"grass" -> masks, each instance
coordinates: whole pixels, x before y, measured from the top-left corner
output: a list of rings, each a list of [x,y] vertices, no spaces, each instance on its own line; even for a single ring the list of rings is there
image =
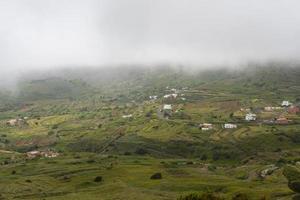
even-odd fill
[[[167,70],[167,74],[155,72],[145,75],[141,78],[131,77],[120,82],[114,80],[95,89],[79,82],[61,80],[55,81],[51,80],[35,83],[26,84],[24,90],[25,94],[17,99],[15,107],[10,105],[0,113],[0,148],[8,151],[0,151],[0,194],[7,199],[93,199],[113,200],[117,199],[174,200],[180,196],[192,193],[201,193],[214,192],[227,199],[238,193],[244,193],[254,200],[264,196],[270,199],[290,199],[292,194],[287,185],[287,181],[282,174],[282,166],[288,163],[293,165],[299,160],[300,150],[299,144],[300,116],[278,111],[272,113],[261,111],[264,106],[277,106],[284,97],[295,102],[299,93],[297,73],[292,70],[283,77],[275,72],[266,71],[264,76],[259,73],[255,75],[225,74],[215,77],[215,73],[202,75],[181,75]],[[154,102],[147,99],[149,95],[163,95],[170,92],[165,86],[180,88],[189,87],[184,93],[187,101],[171,100],[175,113],[168,119],[163,118],[160,112],[161,105],[168,102],[162,98]],[[51,149],[61,153],[59,157],[50,159],[43,158],[27,160],[22,152]],[[265,125],[261,120],[276,117],[284,113],[288,118],[293,120],[293,124],[285,125]],[[16,127],[6,126],[6,120],[19,117],[29,117],[28,126]],[[258,114],[258,122],[244,122],[245,112],[241,112],[239,108],[252,108]],[[272,164],[279,166],[279,170],[263,179],[257,175]],[[214,127],[212,131],[202,131],[199,127],[199,123],[213,123]],[[237,124],[237,129],[223,129],[222,125],[229,122]],[[150,176],[158,172],[164,177],[160,180],[151,180]],[[98,175],[104,178],[102,182],[93,182]],[[133,119],[121,118],[126,114],[133,114]],[[55,93],[56,84],[59,84],[60,91]]]

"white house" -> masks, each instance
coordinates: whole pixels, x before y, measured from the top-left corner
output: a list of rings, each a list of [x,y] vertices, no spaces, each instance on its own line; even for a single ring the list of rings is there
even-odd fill
[[[134,116],[131,114],[127,115],[123,115],[122,118],[132,118]]]
[[[237,128],[237,125],[235,124],[226,123],[225,125],[224,123],[224,128],[227,129],[232,129]]]
[[[172,110],[172,105],[168,104],[166,104],[163,106],[163,110],[168,111]]]
[[[283,100],[281,106],[287,107],[291,105],[292,104],[288,101],[284,100],[284,102]]]
[[[200,124],[201,130],[205,131],[213,129],[213,125],[209,123],[202,123],[204,124]]]
[[[149,96],[149,99],[153,100],[157,100],[158,96]]]
[[[175,98],[173,99],[177,98],[178,94],[174,93],[172,94],[170,94],[164,95],[164,98]]]
[[[247,113],[249,114],[246,114],[245,119],[247,121],[255,121],[256,119],[256,114],[251,113]]]
[[[274,107],[268,106],[263,108],[265,109],[263,110],[267,111],[271,111],[283,109],[280,107]]]

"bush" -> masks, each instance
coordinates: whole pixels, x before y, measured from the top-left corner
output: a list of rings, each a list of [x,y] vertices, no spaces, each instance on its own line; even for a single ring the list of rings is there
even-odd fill
[[[145,149],[142,148],[140,148],[136,150],[135,153],[140,155],[144,155],[148,153],[147,152]]]
[[[52,129],[57,129],[58,127],[58,125],[56,124],[52,126]]]
[[[124,155],[128,156],[131,155],[131,152],[124,152]]]
[[[234,195],[232,199],[233,200],[248,200],[248,198],[246,194],[242,193],[237,193],[239,194]]]
[[[95,176],[94,182],[102,182],[103,179],[102,176],[97,176],[96,178]]]
[[[288,187],[292,190],[297,193],[300,193],[300,172],[296,167],[288,165],[288,166],[285,167],[283,171],[283,175],[288,179]]]
[[[162,179],[162,174],[160,173],[156,173],[154,174],[149,178],[153,180],[158,179]]]
[[[283,173],[283,175],[287,178],[289,182],[298,181],[300,181],[300,170],[297,168],[293,166],[289,165],[288,165],[284,168]]]
[[[292,181],[290,182],[289,180],[288,185],[288,187],[295,192],[300,193],[300,181]]]

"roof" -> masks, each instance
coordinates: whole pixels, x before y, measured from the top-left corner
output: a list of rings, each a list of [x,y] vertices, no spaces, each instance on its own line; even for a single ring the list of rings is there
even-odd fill
[[[165,104],[163,107],[164,110],[171,110],[172,109],[172,105],[168,104]]]

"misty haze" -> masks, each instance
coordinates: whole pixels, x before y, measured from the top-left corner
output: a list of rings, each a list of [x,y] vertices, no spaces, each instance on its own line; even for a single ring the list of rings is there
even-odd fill
[[[295,0],[222,0],[188,0],[182,1],[168,0],[0,0],[0,200],[21,199],[48,200],[199,200],[300,200],[300,2]]]

